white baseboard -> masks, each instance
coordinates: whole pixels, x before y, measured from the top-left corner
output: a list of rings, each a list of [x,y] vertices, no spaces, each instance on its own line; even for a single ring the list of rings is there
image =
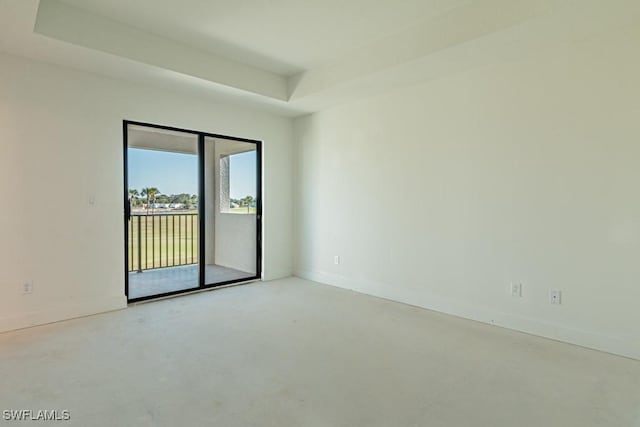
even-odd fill
[[[269,281],[286,278],[291,277],[293,273],[289,270],[273,270],[263,274],[262,279],[264,281]]]
[[[381,283],[373,283],[369,280],[363,281],[334,274],[315,270],[301,270],[296,270],[295,275],[301,278],[350,290],[365,294],[435,311],[506,328],[567,343],[640,360],[640,340],[629,337],[614,336],[571,328],[563,325],[517,315],[517,314],[500,312],[483,307],[474,306],[433,296],[426,296],[420,302],[398,299],[396,295],[391,297],[388,285]]]
[[[36,326],[101,313],[122,309],[127,307],[126,297],[124,295],[116,297],[103,298],[98,301],[81,301],[70,304],[61,304],[57,306],[43,310],[22,313],[12,316],[0,317],[0,332],[4,332]]]

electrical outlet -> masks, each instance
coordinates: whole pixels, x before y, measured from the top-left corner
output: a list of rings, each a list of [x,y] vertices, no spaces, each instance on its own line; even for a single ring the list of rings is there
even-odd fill
[[[521,297],[522,295],[522,283],[516,282],[512,282],[510,285],[510,292],[512,297]]]
[[[562,293],[560,290],[552,289],[549,294],[550,302],[551,304],[556,305],[560,305],[562,302]]]
[[[339,265],[340,263],[340,257],[339,255],[335,255],[334,258],[334,263],[335,265]]]
[[[22,287],[23,294],[29,294],[33,293],[33,281],[28,281],[23,283],[23,289]]]

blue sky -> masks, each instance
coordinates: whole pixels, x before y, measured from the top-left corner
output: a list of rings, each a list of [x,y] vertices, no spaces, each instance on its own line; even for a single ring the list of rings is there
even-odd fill
[[[128,172],[129,188],[139,190],[146,187],[157,187],[162,194],[170,195],[183,193],[197,194],[198,184],[198,155],[128,148]],[[256,152],[252,151],[231,156],[230,168],[231,198],[237,199],[250,195],[256,197]]]
[[[236,154],[231,156],[230,165],[230,198],[239,199],[248,196],[256,197],[256,151],[247,152]]]

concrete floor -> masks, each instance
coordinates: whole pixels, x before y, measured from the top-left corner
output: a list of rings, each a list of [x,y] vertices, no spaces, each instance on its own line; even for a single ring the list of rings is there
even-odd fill
[[[192,289],[198,287],[198,265],[188,265],[186,266],[172,267],[147,270],[141,273],[134,272],[129,274],[129,297],[130,299],[159,294],[180,290]],[[210,284],[251,277],[256,274],[217,265],[211,264],[205,266],[205,283]]]
[[[403,305],[299,279],[289,279],[233,287],[139,305],[123,310],[0,335],[0,409],[68,409],[72,417],[68,425],[91,426],[318,426],[541,427],[640,426],[640,362]]]

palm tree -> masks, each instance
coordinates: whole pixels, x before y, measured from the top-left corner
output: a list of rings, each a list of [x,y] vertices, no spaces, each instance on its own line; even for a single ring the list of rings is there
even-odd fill
[[[128,194],[129,192],[129,198],[131,205],[135,207],[137,205],[139,193],[138,190],[134,189],[129,189]]]
[[[250,208],[254,202],[254,198],[251,196],[245,196],[244,198],[240,200],[241,207],[242,206],[246,206],[247,208],[247,212],[250,212]]]
[[[141,195],[146,198],[146,202],[147,216],[149,213],[149,207],[151,203],[155,203],[156,197],[159,193],[160,193],[158,189],[154,187],[146,187],[148,188],[143,188],[142,191]],[[152,209],[152,215],[153,213],[153,207]]]

